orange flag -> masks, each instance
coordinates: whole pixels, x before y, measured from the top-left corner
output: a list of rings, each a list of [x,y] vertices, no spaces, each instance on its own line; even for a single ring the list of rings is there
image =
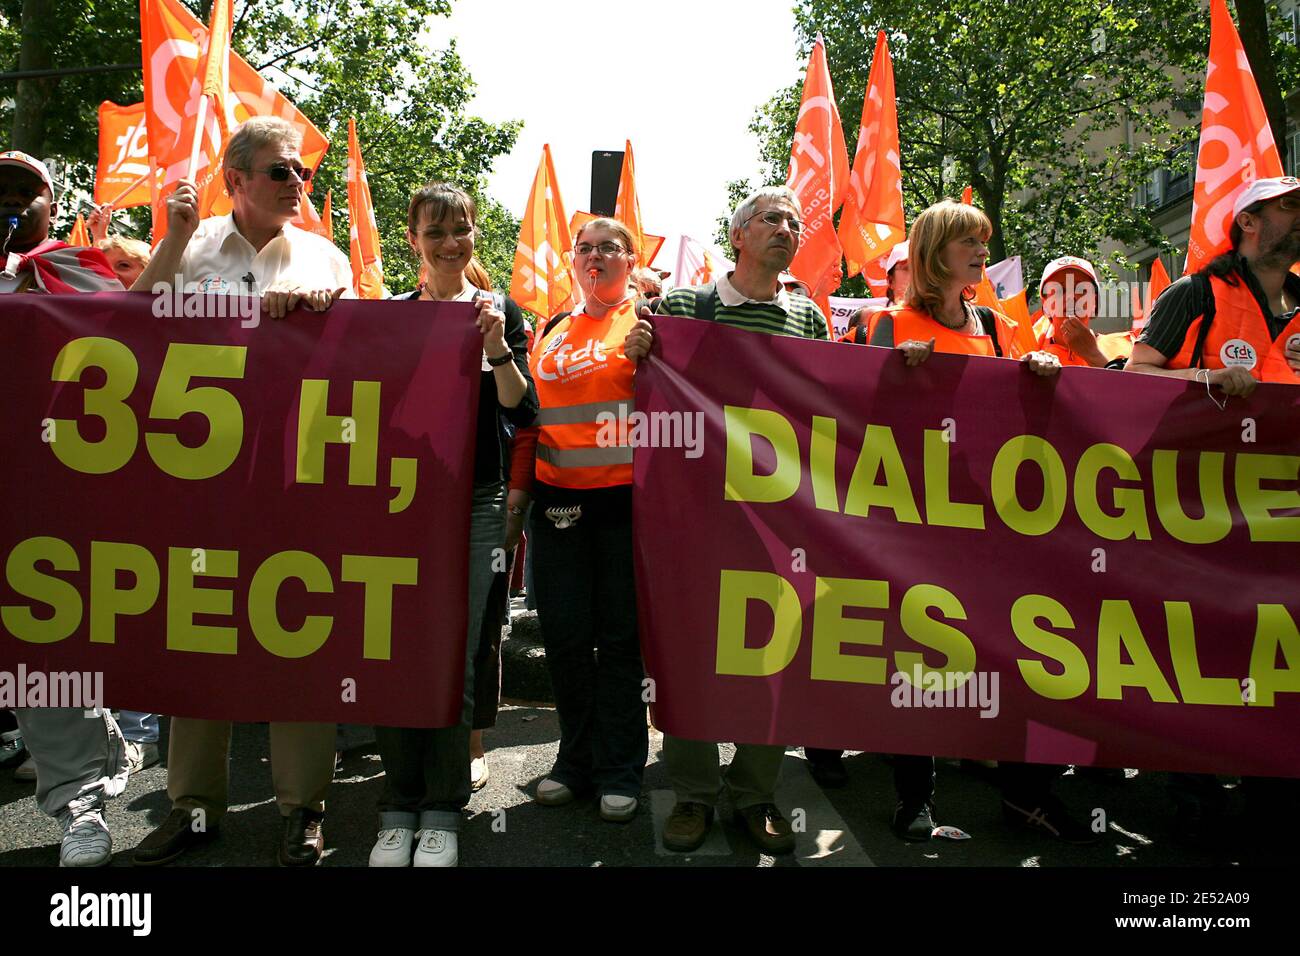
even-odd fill
[[[535,177],[528,206],[524,213],[513,266],[510,296],[520,307],[542,318],[547,318],[574,306],[574,284],[572,238],[554,170],[549,144],[545,144]]]
[[[67,240],[68,245],[76,247],[88,247],[93,245],[87,227],[84,217],[81,213],[78,213]]]
[[[962,203],[968,205],[973,205],[973,188],[971,185],[967,185],[964,189],[962,195]]]
[[[310,196],[304,195],[301,202],[299,215],[291,224],[297,227],[316,234],[333,241],[332,231],[327,228],[326,223],[322,216],[317,214],[316,210],[311,201]],[[327,192],[327,213],[328,209],[329,196]]]
[[[1038,348],[1038,337],[1034,330],[1034,325],[1027,306],[1027,293],[1024,289],[1009,298],[1000,300],[998,310],[1013,320],[1016,324],[1015,340],[1019,349],[1023,354]],[[991,284],[987,278],[983,282]]]
[[[651,261],[652,256],[647,255],[648,249],[647,237],[643,230],[638,198],[636,190],[633,154],[631,143],[629,139],[626,142],[613,218],[625,225],[637,240],[639,246],[642,251],[637,264],[643,266]]]
[[[383,297],[383,275],[379,234],[363,160],[360,151],[354,119],[349,117],[347,180],[350,229],[350,256],[356,295],[363,299],[378,299]]]
[[[171,156],[182,139],[182,128],[197,104],[196,94],[203,87],[200,61],[209,31],[179,0],[140,0],[145,115],[150,158]],[[304,134],[301,152],[304,165],[316,170],[329,144],[317,128],[249,64],[234,52],[229,52],[229,84],[231,96],[227,100],[226,126],[232,130],[252,115],[275,115],[289,120]],[[153,189],[154,241],[160,239],[165,229],[165,198],[170,192],[171,179],[164,188]],[[223,189],[216,190],[210,214],[221,215],[231,211],[230,199]]]
[[[828,295],[837,289],[842,249],[834,227],[833,215],[843,202],[848,189],[849,167],[846,144],[826,61],[824,41],[819,36],[813,48],[807,70],[800,109],[797,118],[787,184],[800,199],[804,227],[802,239],[789,271],[808,285],[814,299]]]
[[[893,68],[885,33],[882,29],[878,35],[864,102],[859,136],[838,233],[847,266],[846,274],[849,278],[876,264],[875,284],[883,288],[887,280],[880,259],[906,237],[900,161],[900,149]]]
[[[334,230],[332,218],[332,189],[327,191],[320,218],[321,218],[325,237],[334,242]],[[304,196],[305,199],[309,197]]]
[[[1171,282],[1160,258],[1158,256],[1152,263],[1151,276],[1147,285],[1144,302],[1140,283],[1133,289],[1133,320],[1131,330],[1132,337],[1136,337],[1148,323],[1151,306]]]
[[[1213,257],[1230,249],[1229,233],[1233,203],[1240,190],[1256,179],[1283,176],[1282,164],[1261,99],[1238,34],[1224,0],[1211,0],[1211,36],[1185,275],[1197,271]]]
[[[100,205],[112,202],[115,208],[127,208],[149,204],[151,193],[149,181],[150,166],[144,104],[139,103],[128,106],[121,106],[105,100],[99,107],[99,150],[93,201]]]

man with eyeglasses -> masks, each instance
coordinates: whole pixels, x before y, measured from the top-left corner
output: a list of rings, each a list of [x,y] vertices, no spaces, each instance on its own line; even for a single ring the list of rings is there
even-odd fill
[[[133,285],[132,290],[152,291],[160,286],[169,289],[179,275],[189,291],[260,296],[271,318],[280,318],[300,304],[314,311],[325,311],[338,297],[353,298],[351,268],[347,258],[331,241],[290,224],[299,214],[303,186],[312,176],[300,158],[301,134],[292,124],[278,117],[254,117],[245,122],[226,144],[222,173],[234,207],[231,214],[199,221],[197,192],[192,182],[182,181],[167,202],[168,233],[160,242],[149,265]]]
[[[168,202],[168,232],[133,290],[151,290],[155,281],[169,287],[177,274],[188,290],[216,293],[260,295],[274,319],[302,304],[315,311],[324,311],[340,296],[352,297],[349,260],[329,241],[288,224],[298,214],[302,183],[310,177],[299,156],[301,135],[287,120],[257,116],[245,122],[226,145],[223,176],[233,199],[233,214],[199,222],[193,185],[182,183]],[[169,817],[140,843],[133,854],[136,866],[163,865],[216,834],[227,807],[231,721],[177,717],[171,720],[168,766],[168,794],[173,804]],[[324,799],[334,772],[335,723],[272,722],[269,727],[272,780],[284,825],[277,857],[282,866],[312,866],[323,854]]]
[[[795,256],[803,229],[799,199],[787,186],[763,187],[742,202],[733,214],[729,235],[737,254],[735,270],[704,286],[672,289],[658,304],[657,313],[716,321],[751,331],[827,340],[828,322],[817,305],[798,288],[786,289],[780,278]],[[739,744],[724,779],[720,769],[718,743],[684,739],[664,734],[663,753],[677,801],[662,831],[666,849],[690,853],[705,841],[723,783],[748,837],[765,853],[790,853],[795,848],[794,832],[775,804],[775,792],[785,751],[782,745]],[[626,357],[637,362],[648,354],[654,328],[645,317],[630,332],[624,349]]]
[[[1241,190],[1235,201],[1227,248],[1196,274],[1185,276],[1169,286],[1153,306],[1149,322],[1133,348],[1126,370],[1203,381],[1229,395],[1249,396],[1260,381],[1300,384],[1300,279],[1289,270],[1300,258],[1300,178],[1279,177],[1257,180]]]

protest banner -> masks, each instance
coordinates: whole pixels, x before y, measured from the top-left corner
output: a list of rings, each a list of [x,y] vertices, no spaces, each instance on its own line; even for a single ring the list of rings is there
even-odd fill
[[[197,295],[120,293],[94,296],[7,296],[0,346],[6,414],[0,422],[0,488],[7,511],[0,538],[4,575],[0,585],[0,672],[102,672],[105,700],[112,706],[190,717],[445,726],[460,719],[466,620],[468,523],[481,344],[471,304],[339,301],[326,316],[299,311],[278,322],[257,323],[256,300]]]
[[[651,357],[638,369],[636,412],[627,437],[636,448],[634,495],[639,612],[657,728],[685,738],[998,759],[1256,775],[1300,776],[1295,730],[1300,714],[1300,597],[1294,575],[1300,556],[1300,462],[1295,435],[1300,389],[1270,384],[1220,410],[1202,384],[1092,368],[1069,368],[1047,380],[1011,360],[938,354],[910,369],[897,352],[749,333],[712,323],[660,316]],[[676,437],[694,436],[684,453]]]
[[[855,312],[864,307],[871,309],[882,309],[888,307],[888,300],[882,297],[860,298],[829,296],[830,313],[828,317],[831,321],[833,337],[838,338],[846,334],[848,323]]]

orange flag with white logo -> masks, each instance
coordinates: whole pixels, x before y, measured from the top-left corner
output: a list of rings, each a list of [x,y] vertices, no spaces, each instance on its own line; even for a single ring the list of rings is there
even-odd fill
[[[84,217],[81,213],[78,213],[67,240],[68,245],[76,247],[88,247],[93,245],[87,227]]]
[[[303,194],[298,217],[292,221],[292,225],[304,230],[311,232],[333,241],[332,233],[325,224],[329,221],[322,216],[318,214],[309,196]],[[329,194],[327,192],[326,203],[326,212],[328,213]]]
[[[653,256],[649,255],[648,236],[643,231],[638,197],[636,192],[633,153],[631,143],[628,139],[626,143],[613,218],[625,225],[637,240],[641,253],[637,264],[641,266],[648,265]]]
[[[1139,282],[1133,291],[1133,320],[1131,330],[1132,336],[1136,337],[1146,325],[1149,320],[1151,306],[1171,283],[1170,278],[1158,256],[1152,263],[1150,281],[1146,284],[1145,297]]]
[[[875,279],[883,289],[886,278],[880,260],[898,243],[906,238],[900,159],[900,148],[893,68],[885,33],[882,29],[878,35],[864,102],[859,136],[838,232],[847,266],[846,276],[851,277],[876,264],[879,274]]]
[[[350,256],[356,295],[363,299],[378,299],[383,297],[383,275],[379,234],[367,178],[356,132],[355,120],[349,117],[347,178],[350,232]]]
[[[545,144],[535,177],[528,204],[522,220],[512,273],[510,296],[520,307],[543,319],[573,307],[575,282],[572,267],[573,256],[572,239],[553,165],[549,144]]]
[[[100,205],[112,202],[115,208],[128,208],[149,204],[151,192],[149,183],[150,163],[144,104],[138,103],[123,107],[106,100],[99,106],[99,149],[93,200]]]
[[[793,140],[787,184],[800,199],[804,226],[801,242],[788,271],[808,285],[814,299],[828,295],[838,289],[841,251],[832,216],[844,201],[849,185],[849,163],[842,127],[826,61],[824,41],[819,35],[811,53]]]
[[[192,121],[204,77],[200,73],[200,61],[207,43],[208,29],[178,0],[140,0],[140,12],[144,85],[144,105],[150,158],[169,156],[177,149],[187,117]],[[301,154],[304,165],[316,170],[330,144],[316,127],[233,49],[229,54],[229,87],[231,96],[226,99],[226,125],[232,131],[253,115],[277,115],[289,121],[303,134]],[[154,211],[154,242],[165,233],[165,200],[183,169],[179,165],[160,187],[152,190],[151,200]],[[230,197],[220,187],[212,197],[211,215],[223,215],[231,210]]]
[[[1233,203],[1240,191],[1256,179],[1283,176],[1282,164],[1255,80],[1225,0],[1211,0],[1211,35],[1185,274],[1195,272],[1217,255],[1229,251]]]

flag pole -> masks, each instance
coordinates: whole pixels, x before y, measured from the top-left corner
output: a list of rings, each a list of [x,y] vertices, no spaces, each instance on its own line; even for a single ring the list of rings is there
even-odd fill
[[[146,172],[135,181],[128,186],[109,202],[101,205],[110,205],[116,207],[118,203],[134,190],[146,182],[150,175],[150,172]]]
[[[193,140],[187,173],[187,177],[193,180],[198,163],[202,142],[205,132],[209,95],[200,93],[194,138]]]

